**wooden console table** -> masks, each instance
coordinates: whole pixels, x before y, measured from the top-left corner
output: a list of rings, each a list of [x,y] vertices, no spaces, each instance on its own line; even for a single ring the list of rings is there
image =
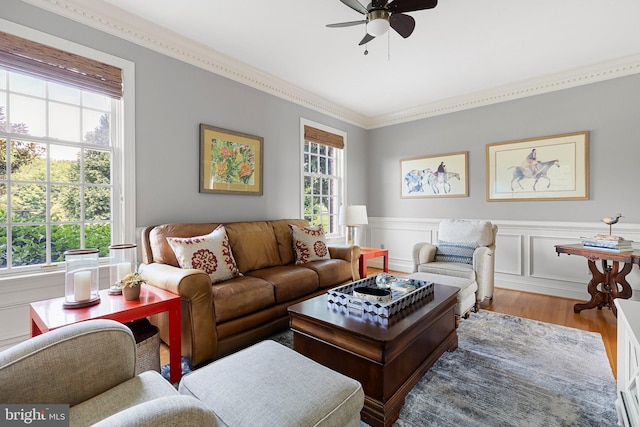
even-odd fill
[[[558,256],[562,253],[583,256],[588,260],[588,267],[592,274],[592,278],[589,282],[587,288],[591,298],[588,302],[574,304],[574,312],[578,313],[586,309],[609,307],[617,318],[617,309],[613,301],[617,298],[628,299],[632,296],[632,290],[626,279],[634,264],[640,264],[640,251],[618,253],[585,248],[581,243],[572,245],[555,245]],[[602,271],[599,270],[596,264],[597,260],[601,260]],[[618,263],[623,263],[622,270]]]

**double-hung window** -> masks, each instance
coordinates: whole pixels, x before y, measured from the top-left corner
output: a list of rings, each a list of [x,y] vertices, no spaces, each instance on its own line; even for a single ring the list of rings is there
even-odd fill
[[[302,153],[303,157],[302,178],[303,182],[302,191],[302,215],[311,225],[322,225],[328,236],[341,234],[338,215],[344,198],[345,133],[308,121],[302,120],[301,126],[303,135],[302,142],[303,146]]]
[[[0,275],[40,270],[64,261],[64,251],[78,248],[98,248],[102,258],[109,255],[109,244],[123,237],[123,158],[122,69],[7,33],[0,32]]]

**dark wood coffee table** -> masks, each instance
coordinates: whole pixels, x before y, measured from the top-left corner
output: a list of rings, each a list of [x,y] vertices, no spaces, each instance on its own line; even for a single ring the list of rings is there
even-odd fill
[[[455,327],[454,307],[458,288],[435,284],[433,296],[417,302],[391,318],[387,324],[373,320],[359,312],[336,309],[328,304],[326,294],[302,302],[289,307],[294,350],[332,369],[357,380],[362,384],[365,394],[365,403],[360,418],[373,427],[391,426],[398,417],[406,396],[412,388],[445,351],[452,351],[457,348],[458,339]]]

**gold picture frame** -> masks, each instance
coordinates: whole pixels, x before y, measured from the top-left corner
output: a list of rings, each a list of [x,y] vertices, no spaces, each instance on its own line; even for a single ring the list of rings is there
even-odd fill
[[[200,193],[240,194],[245,195],[263,195],[263,138],[261,137],[215,127],[200,123]]]
[[[454,153],[435,155],[401,160],[401,198],[453,197],[468,197],[468,152],[458,152]],[[441,164],[444,169],[440,168]]]
[[[533,201],[556,200],[589,200],[589,131],[579,132],[490,144],[486,145],[486,184],[488,201]]]

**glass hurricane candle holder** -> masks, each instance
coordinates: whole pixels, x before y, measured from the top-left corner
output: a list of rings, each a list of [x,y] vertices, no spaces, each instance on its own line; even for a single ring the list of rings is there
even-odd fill
[[[65,301],[62,305],[66,308],[77,308],[84,307],[96,304],[100,302],[99,289],[99,249],[75,249],[64,252],[66,269],[65,278]]]
[[[125,243],[127,244],[118,244],[109,246],[110,254],[110,285],[109,294],[122,294],[122,289],[119,285],[119,283],[126,275],[137,271],[137,258],[136,260],[137,245]]]

